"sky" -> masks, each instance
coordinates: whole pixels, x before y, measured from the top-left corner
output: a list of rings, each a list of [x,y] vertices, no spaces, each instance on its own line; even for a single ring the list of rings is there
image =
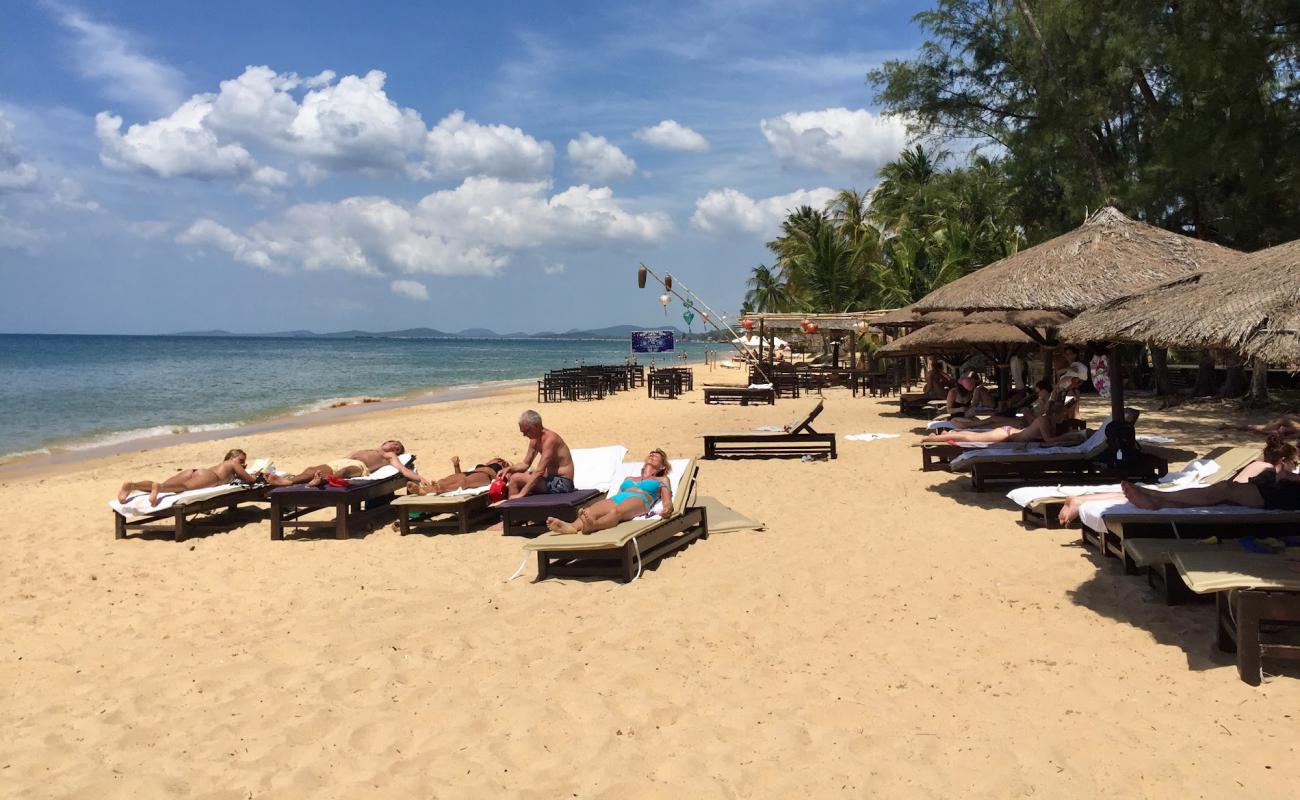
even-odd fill
[[[917,1],[723,0],[695,3],[537,2],[452,4],[339,2],[83,3],[10,0],[0,43],[0,332],[149,334],[218,328],[239,331],[488,327],[503,332],[680,322],[681,306],[661,307],[655,291],[635,289],[638,263],[672,274],[720,312],[735,313],[750,269],[771,259],[763,245],[792,207],[824,204],[839,188],[870,189],[877,169],[908,144],[904,123],[879,112],[865,74],[885,60],[910,57],[921,41],[911,17],[926,5]]]

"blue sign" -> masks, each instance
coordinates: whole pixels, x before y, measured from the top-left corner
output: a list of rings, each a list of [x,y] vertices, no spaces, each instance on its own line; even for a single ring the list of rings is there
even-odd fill
[[[657,330],[655,331],[632,331],[631,336],[631,348],[633,353],[661,353],[674,351],[674,332],[670,330]]]

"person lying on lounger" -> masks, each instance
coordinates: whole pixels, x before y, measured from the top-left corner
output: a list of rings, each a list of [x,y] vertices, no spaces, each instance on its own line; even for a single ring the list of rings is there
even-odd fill
[[[529,440],[529,447],[521,461],[508,467],[507,499],[524,497],[530,494],[562,494],[574,491],[574,465],[569,447],[557,433],[544,427],[541,416],[535,411],[529,410],[521,414],[518,422],[519,432]],[[533,461],[537,461],[537,467],[533,467]]]
[[[1276,436],[1271,436],[1260,458],[1241,469],[1233,479],[1232,483],[1253,485],[1257,487],[1270,486],[1284,480],[1300,480],[1300,476],[1280,477],[1284,472],[1290,476],[1300,458],[1300,449]],[[1128,502],[1128,495],[1123,492],[1102,492],[1068,497],[1057,517],[1061,525],[1065,527],[1079,517],[1079,508],[1083,503],[1096,502]],[[1161,494],[1172,494],[1175,492],[1161,492]]]
[[[195,468],[183,469],[162,482],[150,481],[130,481],[123,484],[117,496],[118,503],[124,503],[132,491],[149,491],[149,505],[157,505],[159,493],[175,493],[212,487],[231,482],[236,478],[251,485],[256,482],[257,477],[246,472],[247,456],[242,449],[232,449],[225,454],[221,463],[209,468]]]
[[[1031,403],[1020,406],[1021,416],[1010,414],[998,414],[982,419],[975,417],[956,417],[951,420],[952,427],[957,430],[967,430],[975,428],[1001,428],[1009,425],[1017,429],[1022,429],[1031,423],[1045,412],[1051,395],[1052,385],[1049,380],[1043,379],[1036,384],[1036,397]]]
[[[996,405],[988,390],[983,386],[977,373],[969,370],[959,378],[956,385],[949,390],[946,397],[946,412],[951,415],[959,415],[972,416],[977,408],[994,409]]]
[[[510,466],[510,462],[505,458],[497,457],[476,465],[472,470],[462,471],[459,456],[452,456],[453,473],[436,481],[408,481],[407,486],[408,494],[420,495],[439,494],[460,490],[489,486],[499,473]]]
[[[922,442],[988,442],[992,443],[1005,442],[1040,442],[1051,444],[1077,435],[1075,431],[1066,430],[1063,425],[1069,415],[1069,411],[1061,400],[1054,397],[1048,403],[1047,412],[1037,418],[1022,430],[1018,430],[1010,424],[991,430],[985,431],[941,431],[922,437]]]
[[[268,478],[269,482],[277,486],[304,484],[311,487],[317,487],[326,483],[329,477],[346,478],[365,477],[384,466],[394,466],[408,481],[421,482],[421,476],[401,463],[399,457],[405,453],[404,444],[396,440],[389,440],[382,443],[378,448],[358,450],[345,457],[305,468],[292,475]]]
[[[552,532],[564,534],[587,534],[615,527],[619,523],[647,514],[657,503],[662,503],[662,517],[671,516],[673,508],[670,483],[668,477],[670,466],[665,451],[657,448],[647,455],[640,471],[640,479],[628,478],[623,481],[617,493],[608,498],[596,502],[579,511],[577,520],[572,523],[553,517],[547,518],[547,526]]]
[[[1284,415],[1274,420],[1256,425],[1241,425],[1225,424],[1219,427],[1223,430],[1237,430],[1260,433],[1270,436],[1275,435],[1284,438],[1291,438],[1300,439],[1300,417]]]

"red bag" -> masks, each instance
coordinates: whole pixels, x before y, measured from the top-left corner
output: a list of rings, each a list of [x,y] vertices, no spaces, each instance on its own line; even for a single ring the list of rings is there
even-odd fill
[[[491,502],[495,503],[506,499],[506,478],[504,474],[499,474],[492,482],[489,487],[489,497]]]

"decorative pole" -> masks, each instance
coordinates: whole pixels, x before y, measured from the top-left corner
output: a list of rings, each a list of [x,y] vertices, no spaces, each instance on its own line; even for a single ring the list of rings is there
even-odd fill
[[[638,269],[638,288],[645,288],[647,284],[647,277],[653,277],[663,288],[688,306],[698,303],[704,310],[702,321],[720,331],[730,335],[729,343],[744,360],[748,360],[749,353],[733,341],[741,336],[724,320],[719,324],[720,316],[701,298],[679,281],[675,285],[673,276],[666,273],[662,278],[642,262]],[[757,371],[770,384],[770,379],[759,366]],[[679,292],[678,287],[690,296],[689,300]],[[664,299],[668,295],[662,295],[660,301],[666,305]]]

